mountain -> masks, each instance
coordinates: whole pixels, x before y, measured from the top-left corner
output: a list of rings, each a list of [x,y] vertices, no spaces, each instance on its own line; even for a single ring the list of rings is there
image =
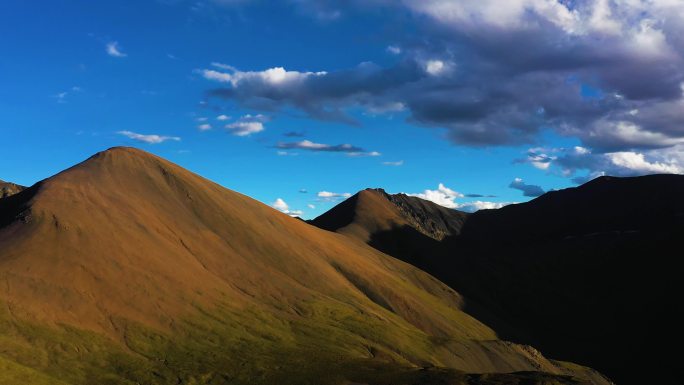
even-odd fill
[[[422,251],[435,249],[445,239],[459,234],[469,214],[460,211],[448,209],[425,200],[403,194],[387,194],[383,189],[366,189],[347,199],[320,216],[309,222],[313,225],[323,229],[340,233],[362,241],[383,252],[414,264],[419,263]]]
[[[679,384],[679,355],[668,353],[681,345],[682,306],[679,297],[684,288],[680,277],[681,241],[684,235],[684,175],[652,175],[632,178],[601,177],[579,187],[550,192],[532,201],[495,210],[483,210],[470,215],[454,212],[465,219],[454,235],[438,240],[425,235],[413,224],[395,220],[393,201],[376,194],[376,207],[370,216],[362,205],[344,214],[346,218],[376,218],[369,222],[353,220],[353,226],[362,226],[368,233],[360,237],[364,230],[346,231],[344,226],[336,230],[413,264],[432,274],[466,297],[476,307],[466,310],[494,328],[503,337],[522,343],[532,344],[553,357],[581,363],[598,369],[620,384]],[[329,215],[339,210],[335,208],[311,223],[318,224],[335,222]],[[391,211],[393,215],[377,216]]]
[[[468,303],[461,295],[424,272],[346,236],[325,231],[288,216],[243,195],[224,188],[163,159],[133,148],[112,148],[19,193],[0,200],[0,383],[7,384],[513,384],[609,384],[601,374],[585,367],[544,358],[535,348],[500,340],[494,331],[464,311]]]
[[[7,182],[0,180],[0,198],[4,198],[17,193],[25,189],[25,187],[13,183]]]

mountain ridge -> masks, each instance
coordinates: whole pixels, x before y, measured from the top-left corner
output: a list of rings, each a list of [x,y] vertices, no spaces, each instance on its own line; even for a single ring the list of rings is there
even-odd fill
[[[15,195],[0,200],[0,305],[0,343],[7,347],[1,355],[0,365],[28,368],[29,372],[13,371],[37,379],[46,376],[72,383],[179,383],[307,383],[328,368],[328,383],[360,382],[383,383],[373,371],[409,378],[416,375],[415,368],[443,367],[445,371],[426,369],[422,376],[462,378],[457,369],[474,372],[544,371],[552,376],[575,375],[601,385],[609,382],[593,370],[546,359],[533,348],[498,340],[491,329],[463,311],[464,298],[428,274],[344,236],[319,229],[216,184],[163,159],[137,149],[117,147],[104,151]],[[31,357],[50,357],[40,362]]]
[[[528,202],[491,210],[482,210],[467,216],[458,234],[438,241],[426,236],[406,222],[381,228],[375,225],[385,219],[376,218],[368,224],[357,222],[356,226],[366,225],[366,236],[357,239],[433,274],[479,306],[478,316],[506,338],[540,347],[558,357],[598,368],[625,385],[654,381],[664,384],[676,384],[676,359],[649,355],[643,352],[665,352],[680,319],[667,311],[677,301],[675,294],[683,289],[675,276],[680,259],[671,252],[680,248],[677,240],[684,234],[684,204],[680,198],[684,192],[684,175],[651,175],[631,178],[601,177],[581,186],[550,192]],[[643,325],[666,324],[655,333]],[[658,365],[666,368],[655,373],[647,369]],[[356,236],[342,227],[339,231],[348,236]],[[643,309],[635,314],[633,307],[636,302]],[[364,217],[364,213],[346,213],[352,217]],[[386,199],[381,205],[393,205],[392,199]],[[634,282],[638,282],[639,290],[634,291]]]

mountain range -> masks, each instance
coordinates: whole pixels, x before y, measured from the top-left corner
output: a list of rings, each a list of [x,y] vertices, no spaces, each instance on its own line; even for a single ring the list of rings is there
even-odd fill
[[[574,190],[553,192],[529,203],[470,215],[404,195],[390,195],[381,190],[364,190],[310,223],[293,218],[241,194],[233,192],[161,158],[137,149],[118,147],[97,154],[75,166],[25,189],[4,183],[0,207],[0,384],[571,384],[611,384],[609,379],[586,364],[622,380],[628,364],[636,377],[649,372],[654,379],[674,379],[674,358],[657,361],[638,349],[659,348],[676,341],[677,324],[666,301],[674,301],[677,272],[670,261],[677,254],[661,255],[662,247],[675,244],[682,219],[681,204],[671,199],[681,192],[681,178],[660,176],[632,180],[601,179]],[[619,209],[627,200],[642,203],[624,211]],[[668,184],[668,191],[653,195],[653,187]],[[635,255],[645,255],[638,270]]]
[[[529,202],[470,214],[444,208],[433,203],[402,194],[391,195],[379,189],[364,190],[312,221],[314,225],[349,236],[418,267],[435,276],[469,299],[467,310],[494,329],[503,338],[532,345],[555,357],[588,365],[601,371],[620,384],[680,384],[678,356],[667,353],[681,342],[678,331],[682,322],[679,293],[683,292],[680,268],[681,242],[684,232],[684,175],[651,175],[631,178],[601,177],[579,187],[550,192]]]

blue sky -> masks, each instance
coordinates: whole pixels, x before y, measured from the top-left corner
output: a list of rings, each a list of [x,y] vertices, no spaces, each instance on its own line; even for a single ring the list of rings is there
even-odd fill
[[[367,187],[382,187],[391,192],[413,193],[445,205],[468,210],[524,201],[544,191],[572,186],[599,175],[634,175],[682,172],[684,127],[682,49],[683,2],[636,2],[517,0],[492,8],[489,0],[475,2],[427,1],[345,1],[173,0],[32,2],[11,0],[0,3],[0,146],[4,159],[0,166],[0,179],[30,185],[111,146],[129,145],[153,152],[216,182],[269,204],[285,201],[276,207],[311,219],[351,193]]]

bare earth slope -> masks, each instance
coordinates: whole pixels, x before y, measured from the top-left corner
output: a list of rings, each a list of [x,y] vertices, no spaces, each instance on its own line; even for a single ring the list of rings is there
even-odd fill
[[[357,204],[344,218],[367,218],[335,229],[417,266],[442,280],[478,306],[478,311],[470,311],[506,338],[530,344],[554,357],[584,364],[599,369],[621,384],[679,384],[679,355],[666,353],[683,342],[678,332],[684,322],[679,294],[683,291],[681,276],[681,242],[684,232],[684,175],[653,175],[635,178],[602,177],[577,188],[551,192],[525,204],[513,205],[497,210],[484,210],[467,216],[458,233],[438,242],[422,234],[413,224],[396,220],[392,199],[377,198],[370,209]],[[320,217],[330,224],[337,207]],[[321,225],[318,218],[312,223]],[[390,220],[394,225],[384,226]]]
[[[315,228],[238,193],[232,192],[156,156],[132,148],[113,148],[8,198],[0,199],[0,347],[0,383],[146,384],[195,383],[217,384],[264,383],[408,383],[419,378],[421,383],[480,383],[483,377],[462,375],[453,368],[468,372],[548,372],[555,383],[606,383],[602,376],[589,369],[547,360],[532,348],[500,341],[492,330],[461,310],[463,301],[459,294],[426,273],[349,238]],[[504,375],[492,383],[503,383],[531,375],[536,384],[549,380],[540,373]]]

